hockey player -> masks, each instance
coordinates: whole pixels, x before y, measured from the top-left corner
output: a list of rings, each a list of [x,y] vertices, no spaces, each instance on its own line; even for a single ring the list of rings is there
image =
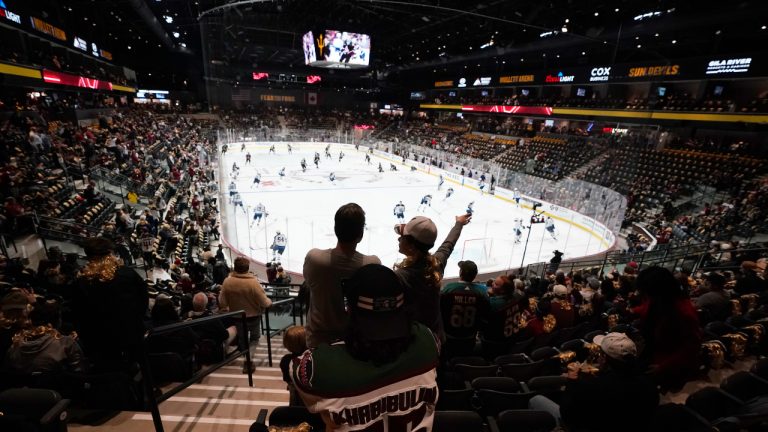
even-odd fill
[[[515,202],[518,208],[520,208],[520,201],[521,197],[518,188],[514,188],[513,193],[513,199]]]
[[[429,194],[424,196],[421,200],[419,207],[418,205],[417,211],[422,211],[422,205],[425,211],[427,206],[431,206],[432,195]]]
[[[246,144],[244,143],[241,144],[241,148],[240,150],[241,152],[245,150],[245,148]]]
[[[334,172],[331,172],[329,175],[329,179],[332,184],[335,184],[335,181],[336,177]]]
[[[290,143],[287,144],[288,154],[292,154],[292,147]]]
[[[441,190],[442,187],[445,181],[444,180],[444,176],[443,178],[442,173],[439,177],[439,181],[437,189],[438,191]]]
[[[549,216],[545,219],[545,229],[550,233],[551,237],[555,240],[557,240],[555,233],[555,228],[553,219]]]
[[[454,190],[452,187],[449,187],[446,192],[446,195],[444,199],[445,200],[447,199],[453,194]]]
[[[255,176],[251,187],[252,187],[253,189],[254,185],[258,188],[260,186],[261,178],[261,174],[257,172]]]
[[[522,219],[515,219],[514,221],[515,223],[513,227],[513,231],[515,236],[515,243],[519,243],[521,242],[522,232],[525,228],[522,223]]]
[[[226,153],[228,149],[228,145],[226,144],[224,144],[221,149],[221,153],[222,155],[226,154]]]
[[[285,167],[284,167],[280,170],[279,175],[281,178],[285,177]]]
[[[405,207],[401,200],[394,208],[393,213],[397,218],[399,223],[405,223],[404,218],[405,220],[404,215]]]
[[[235,181],[231,181],[228,187],[229,193],[229,199],[230,205],[233,201],[234,195],[238,192],[236,191],[237,187]]]
[[[247,212],[244,207],[243,204],[242,198],[239,192],[236,192],[233,199],[233,203],[235,207],[235,211],[238,206],[239,206],[243,211],[247,216]]]
[[[482,196],[484,193],[484,189],[486,185],[483,181],[481,181],[477,184]]]
[[[245,165],[247,165],[251,163],[251,156],[250,152],[247,152],[246,154],[246,158]]]
[[[314,160],[314,164],[315,164],[317,169],[319,169],[319,166],[320,156],[318,152],[315,152]]]
[[[371,162],[370,155],[366,153],[365,158],[366,161],[368,165],[371,165]]]
[[[382,165],[380,161],[378,167],[378,172],[381,173],[385,172],[384,171],[383,167],[382,166]]]
[[[344,151],[340,151],[339,156],[339,162],[341,162],[344,156],[345,156],[343,152]]]
[[[271,145],[269,149],[269,153],[271,153],[276,154],[275,147],[274,143],[273,145]]]
[[[282,258],[287,242],[286,236],[279,231],[277,231],[275,237],[274,235],[273,242],[271,248],[273,252],[273,261],[277,261],[279,257]]]
[[[302,172],[306,172],[306,168],[307,166],[305,158],[304,157],[301,161],[301,164]]]
[[[397,169],[396,165],[395,165],[391,163],[390,164],[390,171],[397,171]]]
[[[325,150],[325,154],[326,158],[331,159],[332,157],[330,151],[330,144],[326,146]]]
[[[473,211],[474,200],[467,205],[466,214],[473,215],[474,209]]]
[[[255,222],[258,227],[263,216],[264,217],[266,217],[266,210],[264,205],[260,202],[256,205],[256,206],[254,210],[253,219],[253,220],[251,224],[252,227]]]

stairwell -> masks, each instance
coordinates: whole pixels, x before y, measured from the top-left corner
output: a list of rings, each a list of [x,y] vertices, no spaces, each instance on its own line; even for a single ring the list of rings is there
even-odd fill
[[[602,164],[609,160],[615,153],[616,149],[611,148],[607,149],[597,157],[576,169],[569,174],[568,177],[574,179],[579,179],[583,178],[584,174],[593,168]]]
[[[231,432],[247,432],[262,408],[270,411],[275,407],[288,405],[289,395],[279,367],[279,362],[283,355],[288,353],[282,345],[282,336],[272,337],[273,367],[269,366],[266,342],[263,336],[258,346],[250,348],[256,367],[253,376],[253,387],[248,387],[248,375],[242,373],[244,358],[239,358],[230,364],[224,366],[173,396],[159,406],[165,431],[204,432],[224,431]],[[154,430],[151,413],[145,412],[122,411],[105,422],[97,425],[86,425],[73,422],[69,424],[69,431],[88,432],[106,430],[114,432],[142,432]]]

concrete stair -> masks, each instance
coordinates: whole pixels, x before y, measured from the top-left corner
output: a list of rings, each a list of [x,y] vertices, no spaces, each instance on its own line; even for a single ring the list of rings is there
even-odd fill
[[[279,367],[279,360],[288,352],[282,347],[282,337],[276,337],[272,339],[274,367],[269,367],[266,343],[264,337],[258,346],[250,348],[257,368],[253,374],[253,387],[248,387],[248,375],[242,373],[244,359],[240,358],[210,374],[161,404],[160,409],[165,431],[204,432],[247,432],[261,409],[270,410],[278,406],[286,406],[290,398]],[[102,424],[96,425],[69,424],[69,430],[78,432],[93,431],[136,432],[153,431],[152,415],[148,412],[137,412],[123,411]]]

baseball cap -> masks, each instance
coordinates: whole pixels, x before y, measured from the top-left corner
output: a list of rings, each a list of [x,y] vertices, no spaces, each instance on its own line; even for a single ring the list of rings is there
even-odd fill
[[[402,230],[402,235],[406,236],[407,235],[412,237],[420,243],[431,248],[435,243],[437,236],[437,227],[431,219],[423,216],[418,216],[411,219]]]
[[[344,291],[350,308],[353,312],[354,330],[365,339],[371,341],[381,341],[408,337],[411,333],[411,322],[404,307],[405,299],[405,293],[400,280],[392,270],[387,267],[377,264],[369,264],[358,269],[344,284]]]
[[[595,344],[599,345],[605,354],[610,357],[617,360],[625,360],[628,356],[637,357],[637,348],[635,343],[624,333],[613,332],[605,335],[598,335],[592,340]]]
[[[474,278],[478,273],[478,269],[476,263],[467,259],[466,261],[460,261],[458,264],[460,270],[466,277],[470,277]]]

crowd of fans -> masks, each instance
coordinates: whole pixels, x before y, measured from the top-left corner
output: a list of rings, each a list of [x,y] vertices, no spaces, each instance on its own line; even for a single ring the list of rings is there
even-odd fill
[[[605,415],[612,419],[640,418],[633,430],[645,430],[655,416],[661,393],[677,391],[708,368],[763,350],[760,320],[768,316],[760,295],[766,291],[766,258],[755,251],[728,252],[742,245],[724,241],[713,243],[696,274],[628,263],[623,269],[558,271],[560,259],[554,259],[544,275],[512,271],[485,282],[475,282],[479,270],[472,261],[460,262],[460,282],[444,284],[442,275],[448,258],[471,216],[462,214],[440,245],[433,221],[421,216],[397,227],[397,249],[405,258],[392,270],[382,267],[378,258],[355,251],[365,232],[365,211],[354,203],[340,207],[334,222],[337,247],[308,252],[303,272],[308,309],[307,328],[288,330],[297,337],[285,338],[291,352],[281,364],[295,404],[305,404],[332,429],[349,422],[366,423],[339,415],[338,407],[358,403],[386,387],[391,395],[423,388],[420,398],[411,400],[415,425],[430,426],[434,409],[476,409],[483,415],[500,416],[494,404],[499,382],[476,382],[481,378],[510,378],[516,387],[504,406],[545,410],[566,428],[600,430],[616,422],[581,414],[584,398],[590,397],[612,407]],[[231,273],[221,245],[214,254],[210,243],[218,237],[218,191],[214,163],[214,122],[175,116],[160,116],[136,109],[121,111],[88,128],[64,122],[37,123],[35,118],[15,114],[2,125],[0,192],[4,201],[3,233],[18,233],[33,226],[28,208],[53,217],[66,197],[82,203],[86,215],[99,205],[115,201],[85,175],[97,170],[158,187],[133,191],[136,199],[99,223],[97,237],[83,241],[87,263],[52,246],[35,270],[22,259],[2,258],[0,337],[4,383],[15,386],[33,380],[100,406],[139,407],[136,364],[145,348],[159,380],[182,380],[192,375],[202,364],[221,361],[228,352],[259,342],[261,315],[273,303],[263,286],[287,280],[277,265],[264,283],[251,274],[248,259],[235,258]],[[660,174],[646,184],[634,177],[620,180],[649,195],[662,189],[665,201],[675,197],[683,176],[694,181],[712,180],[735,195],[733,201],[706,207],[699,216],[682,216],[675,225],[709,240],[712,231],[743,223],[756,224],[765,220],[764,182],[752,179],[760,169],[757,160],[688,150],[634,150],[634,157],[615,155],[614,160],[632,159]],[[539,161],[578,158],[582,137],[559,138],[541,135],[522,143],[489,136],[487,142],[468,133],[470,126],[460,122],[432,127],[426,123],[392,124],[393,139],[413,140],[455,154],[497,159],[514,150],[537,156]],[[239,335],[234,320],[221,319],[142,340],[149,329],[237,310],[246,311],[246,335]],[[223,118],[224,127],[240,129],[241,121],[257,132],[277,128],[281,121],[272,116],[231,114]],[[520,392],[520,382],[533,387],[537,377],[564,373],[569,378],[551,392]],[[92,386],[89,394],[72,391],[68,383],[92,381],[94,374],[108,374],[115,387]],[[636,404],[613,404],[625,389],[632,389]],[[562,152],[534,147],[538,143],[564,147]],[[660,218],[650,224],[666,231],[671,225]],[[598,173],[623,171],[621,163]],[[243,372],[253,371],[253,364],[244,364]],[[548,176],[534,168],[530,175]],[[728,175],[737,169],[743,177]],[[617,181],[609,176],[597,182]]]

